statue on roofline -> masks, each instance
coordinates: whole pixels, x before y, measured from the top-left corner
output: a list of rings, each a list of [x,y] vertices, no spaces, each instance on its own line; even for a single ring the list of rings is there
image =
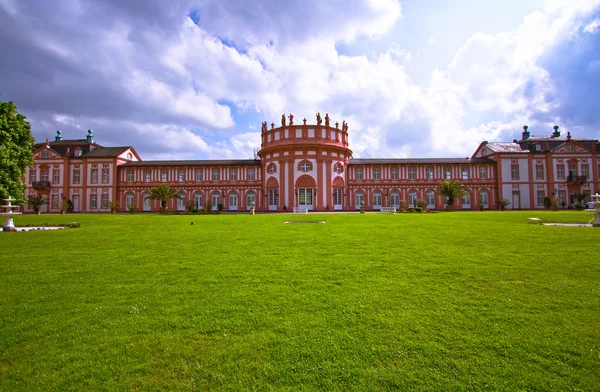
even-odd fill
[[[281,123],[282,126],[285,126],[286,125],[286,121],[285,114],[282,114]]]
[[[322,120],[321,116],[319,112],[318,111],[316,115],[317,125],[321,125],[322,121]]]
[[[325,118],[325,127],[330,127],[330,117],[329,119],[328,113],[326,113]]]
[[[267,130],[267,123],[265,120],[262,124],[261,132],[262,130],[262,132],[266,132]]]
[[[290,113],[288,117],[289,121],[289,125],[292,126],[293,124],[293,114]]]

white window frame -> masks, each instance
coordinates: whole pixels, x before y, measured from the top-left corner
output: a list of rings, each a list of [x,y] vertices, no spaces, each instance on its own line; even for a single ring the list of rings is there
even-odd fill
[[[378,167],[377,167],[373,169],[373,179],[376,180],[380,180],[381,178],[381,169]]]

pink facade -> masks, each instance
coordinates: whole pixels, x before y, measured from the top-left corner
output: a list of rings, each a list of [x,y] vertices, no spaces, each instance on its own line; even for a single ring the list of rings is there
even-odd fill
[[[600,145],[597,140],[559,137],[558,126],[550,137],[536,137],[524,132],[521,140],[508,143],[482,143],[471,158],[397,159],[353,159],[348,140],[348,128],[346,123],[330,125],[328,115],[323,125],[319,115],[316,125],[286,123],[284,116],[280,127],[263,123],[261,148],[254,160],[143,161],[132,147],[104,147],[95,143],[91,132],[82,140],[62,140],[59,132],[54,141],[37,144],[34,152],[36,163],[26,174],[27,194],[44,194],[49,199],[44,211],[58,212],[62,201],[71,200],[74,212],[108,212],[112,202],[119,201],[118,211],[160,211],[159,202],[147,200],[150,189],[158,184],[167,183],[179,192],[182,200],[171,200],[169,211],[222,206],[224,211],[248,211],[254,205],[257,211],[289,211],[294,207],[303,207],[313,211],[356,211],[364,204],[366,210],[377,210],[383,207],[414,206],[418,199],[425,200],[428,209],[444,209],[446,200],[436,192],[442,180],[461,181],[469,193],[455,202],[456,209],[497,209],[500,197],[512,202],[507,208],[522,209],[543,208],[543,197],[560,197],[569,204],[574,192],[597,193],[600,169],[598,157]]]

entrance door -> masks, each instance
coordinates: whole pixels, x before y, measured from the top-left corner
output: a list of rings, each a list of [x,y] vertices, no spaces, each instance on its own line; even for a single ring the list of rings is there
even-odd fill
[[[364,203],[364,194],[362,193],[356,193],[355,196],[355,208],[359,211],[361,207]]]
[[[343,206],[342,197],[342,189],[338,188],[334,188],[333,192],[334,210],[342,210]]]
[[[268,197],[269,205],[268,207],[269,211],[277,211],[277,198],[278,194],[276,189],[269,189],[268,192]]]
[[[299,188],[298,191],[298,207],[301,207],[309,209],[307,210],[312,210],[313,208],[313,189],[311,188]]]
[[[149,194],[144,194],[143,197],[143,211],[150,211],[151,209],[151,199],[148,198]]]
[[[80,196],[78,195],[74,195],[73,198],[73,212],[79,212],[79,208]]]
[[[512,194],[512,208],[515,209],[519,209],[520,207],[520,201],[519,192],[517,191],[513,191]]]

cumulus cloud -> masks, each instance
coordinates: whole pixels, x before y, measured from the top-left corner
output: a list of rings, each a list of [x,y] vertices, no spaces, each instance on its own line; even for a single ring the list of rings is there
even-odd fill
[[[390,33],[403,18],[399,0],[258,1],[183,0],[155,3],[142,8],[136,0],[111,0],[99,1],[59,0],[51,2],[0,0],[0,42],[6,55],[0,65],[0,85],[4,99],[13,99],[32,122],[34,135],[43,140],[60,127],[65,137],[83,138],[86,128],[94,128],[97,142],[107,145],[134,145],[144,159],[221,158],[253,157],[253,150],[260,147],[260,135],[254,125],[242,124],[239,113],[277,123],[282,113],[294,112],[297,124],[305,117],[313,123],[315,112],[329,113],[332,123],[346,121],[350,124],[350,142],[356,156],[468,156],[482,140],[512,139],[522,124],[541,112],[549,116],[537,120],[542,125],[563,117],[558,108],[565,105],[558,92],[562,87],[552,69],[542,61],[566,41],[576,41],[582,33],[596,38],[597,19],[589,20],[600,0],[547,1],[545,8],[527,15],[518,29],[494,35],[476,31],[460,48],[447,68],[433,69],[427,85],[415,84],[407,68],[421,65],[399,42],[371,56],[339,53],[338,43],[349,43],[360,39],[372,42]],[[586,62],[585,74],[598,74],[595,56]],[[428,44],[435,45],[438,39],[433,35]]]

